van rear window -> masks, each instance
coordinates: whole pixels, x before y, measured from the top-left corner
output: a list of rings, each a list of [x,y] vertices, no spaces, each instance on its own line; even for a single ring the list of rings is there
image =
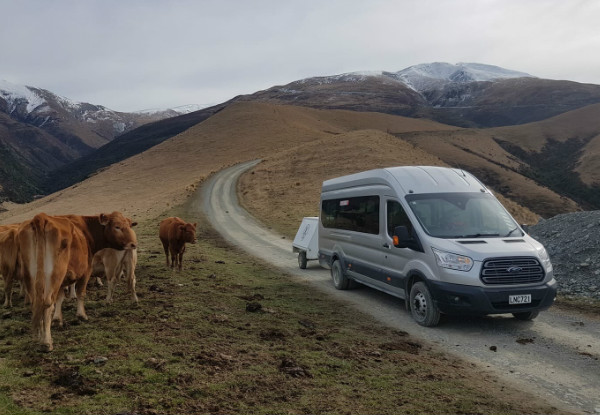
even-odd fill
[[[321,208],[321,221],[324,227],[329,228],[348,230],[365,233],[374,234],[379,234],[379,210],[380,200],[379,196],[362,196],[360,197],[347,198],[339,199],[323,200]]]

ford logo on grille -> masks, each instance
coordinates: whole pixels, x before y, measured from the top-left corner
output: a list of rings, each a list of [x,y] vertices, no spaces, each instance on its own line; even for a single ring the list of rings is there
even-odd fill
[[[512,273],[518,273],[522,271],[522,268],[517,266],[512,266],[507,269],[507,272]]]

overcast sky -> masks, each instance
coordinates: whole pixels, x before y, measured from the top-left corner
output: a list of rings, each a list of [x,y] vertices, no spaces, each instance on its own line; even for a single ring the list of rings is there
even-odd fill
[[[187,104],[214,105],[234,97],[305,78],[357,71],[397,71],[416,64],[435,62],[474,62],[495,65],[545,78],[600,84],[600,0],[262,0],[0,0],[0,78],[13,83],[40,87],[74,100],[99,104],[118,111],[174,107]]]

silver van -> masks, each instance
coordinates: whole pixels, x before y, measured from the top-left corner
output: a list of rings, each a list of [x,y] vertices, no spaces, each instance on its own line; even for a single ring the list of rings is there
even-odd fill
[[[441,314],[492,314],[511,313],[519,320],[530,320],[552,305],[556,294],[556,283],[551,262],[545,248],[524,231],[489,190],[471,174],[461,169],[424,166],[407,166],[372,170],[323,181],[318,236],[320,265],[330,269],[335,287],[342,290],[352,288],[357,282],[404,299],[416,322],[424,326],[437,326]]]

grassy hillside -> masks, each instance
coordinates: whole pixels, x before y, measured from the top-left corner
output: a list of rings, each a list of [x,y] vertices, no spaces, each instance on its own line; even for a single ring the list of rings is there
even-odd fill
[[[52,172],[42,185],[46,193],[50,193],[60,190],[84,180],[101,169],[140,153],[170,138],[203,121],[222,109],[225,105],[220,105],[177,117],[166,119],[155,123],[147,124],[121,136],[103,146],[93,153],[78,159]]]
[[[324,180],[355,172],[377,168],[405,165],[428,165],[449,166],[445,162],[406,141],[377,130],[360,130],[339,135],[334,138],[320,140],[294,147],[270,157],[240,178],[239,190],[244,206],[262,221],[292,239],[297,230],[302,217],[319,215],[319,204],[321,184]],[[520,223],[537,223],[538,215],[525,208],[500,196],[504,204]]]
[[[27,205],[10,207],[10,211],[0,214],[0,222],[16,222],[29,218],[33,212],[61,213],[71,211],[78,211],[83,214],[94,214],[101,207],[107,210],[120,210],[136,218],[153,217],[172,205],[181,203],[189,193],[212,172],[239,162],[260,158],[268,158],[294,147],[298,155],[304,151],[304,146],[321,140],[329,146],[327,151],[314,150],[315,156],[304,165],[305,173],[316,169],[333,170],[343,158],[345,167],[354,171],[356,163],[365,157],[366,151],[352,142],[344,143],[346,133],[363,131],[361,140],[368,144],[370,139],[376,140],[382,132],[391,143],[386,148],[394,148],[398,143],[392,135],[407,139],[414,135],[425,137],[452,136],[467,137],[471,130],[463,130],[430,121],[376,113],[361,113],[337,110],[319,110],[299,107],[252,103],[238,103],[229,106],[202,122],[140,154],[114,164],[83,182]],[[547,195],[547,203],[559,206],[577,206],[573,203],[539,186],[508,169],[500,168],[485,182],[501,194],[506,190],[495,184],[509,182],[510,192],[506,195],[520,203],[534,188]],[[440,157],[446,164],[455,165],[460,156],[469,153],[460,148],[449,146],[455,151],[447,153],[448,158]],[[388,157],[389,165],[399,165],[401,160],[409,160],[415,164],[425,164],[425,159],[407,156],[402,158]],[[431,148],[424,150],[435,156],[443,141],[432,140]],[[315,190],[320,188],[320,181],[309,183]],[[534,213],[539,213],[535,207],[527,205]],[[288,180],[283,177],[273,177],[277,180]]]

